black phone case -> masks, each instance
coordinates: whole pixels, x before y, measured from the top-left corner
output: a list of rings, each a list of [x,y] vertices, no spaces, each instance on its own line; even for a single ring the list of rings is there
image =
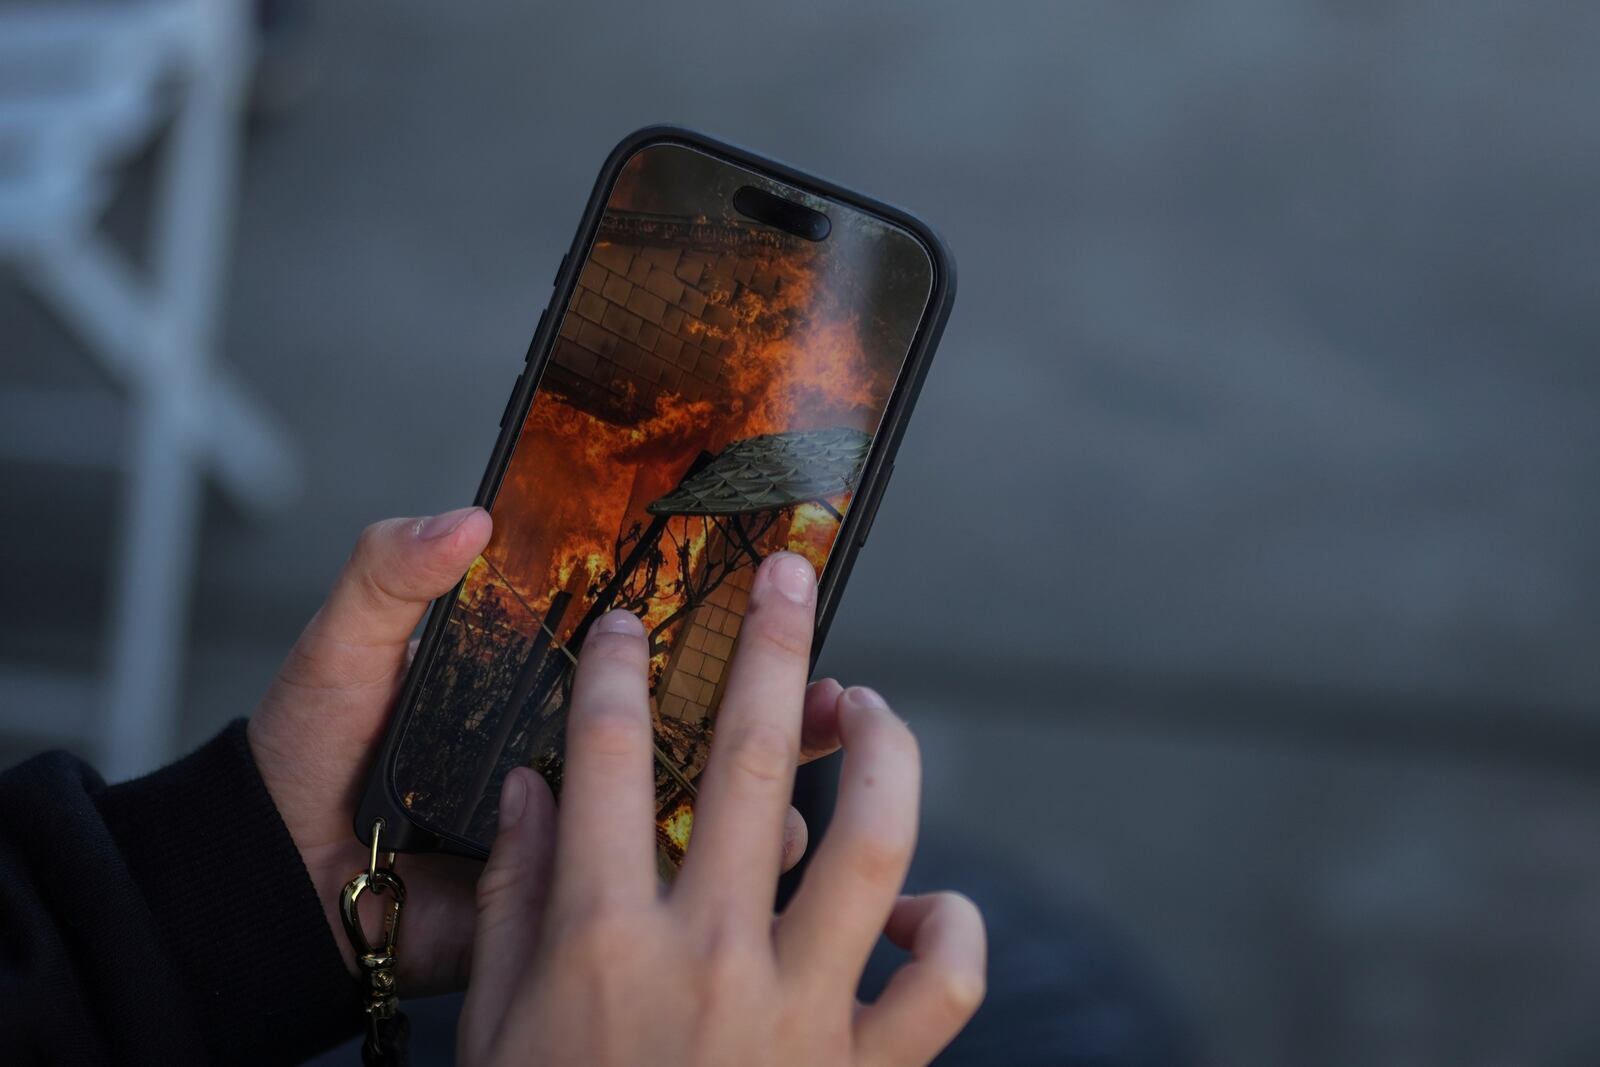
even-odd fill
[[[956,294],[954,264],[945,243],[927,224],[910,213],[760,155],[684,128],[657,124],[633,132],[613,149],[599,173],[572,244],[561,260],[550,301],[540,316],[527,354],[525,368],[515,384],[501,419],[501,431],[473,503],[488,508],[495,499],[523,419],[551,352],[560,309],[565,308],[605,208],[607,196],[625,162],[639,149],[656,144],[679,144],[710,153],[793,186],[877,216],[909,231],[923,244],[932,264],[933,280],[928,307],[918,327],[864,466],[859,490],[866,505],[849,508],[819,584],[817,629],[811,657],[814,668],[845,583],[870,530],[892,470],[894,459]],[[435,653],[448,613],[461,589],[459,585],[433,604],[417,653],[377,753],[353,822],[357,838],[370,846],[373,827],[382,819],[381,844],[385,851],[412,852],[440,851],[481,858],[487,853],[473,842],[434,832],[413,822],[400,800],[393,778],[393,761],[423,677]]]

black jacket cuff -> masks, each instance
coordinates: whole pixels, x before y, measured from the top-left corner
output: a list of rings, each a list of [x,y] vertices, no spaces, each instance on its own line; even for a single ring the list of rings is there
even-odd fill
[[[208,1049],[217,1063],[298,1063],[357,1032],[362,1017],[359,989],[345,968],[308,871],[255,766],[241,718],[193,754],[151,775],[106,789],[96,802],[155,918],[159,934],[187,978]]]

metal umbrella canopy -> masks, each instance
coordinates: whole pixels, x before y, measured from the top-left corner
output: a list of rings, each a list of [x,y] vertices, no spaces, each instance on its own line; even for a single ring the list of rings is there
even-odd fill
[[[649,504],[646,510],[655,516],[735,516],[770,511],[802,503],[826,500],[855,488],[872,439],[870,434],[856,429],[842,427],[759,435],[735,441],[664,496]]]

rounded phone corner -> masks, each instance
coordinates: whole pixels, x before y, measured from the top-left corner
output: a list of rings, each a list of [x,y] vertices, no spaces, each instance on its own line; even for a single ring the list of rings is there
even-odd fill
[[[379,844],[383,851],[406,852],[435,851],[439,846],[434,836],[416,825],[391,787],[388,759],[382,759],[374,768],[368,779],[366,788],[354,815],[352,828],[357,839],[365,846],[372,846],[374,831],[382,821]]]

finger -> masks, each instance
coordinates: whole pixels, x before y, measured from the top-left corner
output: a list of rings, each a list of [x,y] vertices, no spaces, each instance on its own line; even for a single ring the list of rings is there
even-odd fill
[[[837,702],[843,688],[835,679],[827,678],[811,683],[806,689],[802,717],[800,763],[804,764],[831,754],[839,749]],[[790,872],[804,857],[809,841],[809,829],[805,819],[792,805],[787,811],[784,828],[782,872]]]
[[[902,886],[915,843],[919,804],[920,764],[916,743],[910,732],[874,691],[857,686],[842,693],[839,719],[845,752],[837,803],[830,824],[777,928],[779,956],[787,969],[831,983],[855,983]]]
[[[557,907],[600,898],[630,902],[655,897],[655,776],[646,673],[648,656],[643,626],[638,618],[625,611],[613,611],[599,618],[586,636],[579,657],[567,719],[565,760],[558,826]]]
[[[553,849],[554,801],[547,784],[529,768],[518,767],[506,775],[500,795],[498,829],[489,857],[476,884],[477,919],[469,985],[477,995],[469,1001],[469,1008],[491,1021],[505,1016],[513,993],[534,955],[548,889]],[[468,1032],[486,1032],[484,1027],[467,1026]]]
[[[900,897],[884,929],[890,941],[911,953],[911,959],[896,972],[877,1000],[856,1016],[855,1031],[859,1062],[866,1065],[925,1064],[934,1058],[972,1018],[983,999],[986,981],[986,935],[982,916],[971,900],[954,892]]]
[[[803,704],[800,755],[801,764],[830,755],[840,747],[837,702],[844,688],[834,678],[823,678],[807,686]]]
[[[786,872],[792,869],[803,857],[808,844],[809,834],[808,826],[804,818],[796,808],[790,807],[786,813],[783,833],[781,870]]]
[[[836,680],[828,678],[812,683],[807,687],[803,715],[800,763],[805,763],[831,754],[839,748],[837,726],[837,696],[844,690]],[[809,841],[809,828],[805,819],[797,809],[791,806],[787,811],[784,826],[781,870],[790,872],[804,857]]]
[[[775,884],[781,865],[783,832],[800,748],[802,712],[815,617],[816,573],[812,563],[795,553],[776,553],[761,564],[751,590],[749,609],[741,625],[695,809],[695,824],[674,897],[715,916],[741,916],[766,928],[770,921]]]
[[[364,530],[326,602],[305,629],[282,673],[291,684],[324,688],[393,685],[408,640],[432,600],[449,592],[488,543],[493,524],[487,512],[474,506],[423,519],[392,519],[374,524]]]
[[[477,922],[477,888],[485,863],[468,857],[439,853],[408,858],[404,868],[408,894],[403,921],[409,933],[396,963],[398,985],[410,995],[424,996],[454,992],[465,988],[471,975],[472,949]],[[549,848],[553,852],[554,804],[551,800],[544,818]]]

